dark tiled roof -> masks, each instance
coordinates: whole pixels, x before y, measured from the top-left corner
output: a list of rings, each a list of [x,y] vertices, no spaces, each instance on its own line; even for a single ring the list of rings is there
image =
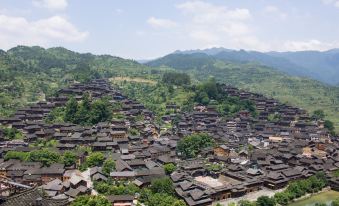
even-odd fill
[[[35,205],[39,200],[41,205],[42,206],[63,206],[68,205],[68,200],[66,199],[59,199],[61,200],[52,199],[45,197],[40,189],[36,188],[32,188],[34,189],[30,189],[18,194],[7,198],[5,203],[4,203],[0,206],[28,206]]]

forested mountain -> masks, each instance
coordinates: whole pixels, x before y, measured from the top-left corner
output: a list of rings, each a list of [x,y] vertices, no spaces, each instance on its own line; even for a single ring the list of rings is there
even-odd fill
[[[0,51],[0,116],[8,116],[16,109],[29,103],[44,99],[46,95],[50,95],[62,87],[66,87],[75,81],[85,82],[93,78],[110,77],[120,76],[123,82],[125,77],[148,77],[154,80],[155,85],[158,77],[154,75],[163,69],[167,70],[171,68],[178,69],[191,75],[192,82],[206,80],[209,76],[213,76],[219,81],[239,87],[271,96],[285,102],[313,111],[317,109],[322,109],[336,125],[339,129],[339,89],[311,79],[290,76],[284,73],[258,63],[243,61],[231,61],[226,58],[217,57],[220,53],[211,56],[203,53],[171,54],[165,57],[148,63],[149,66],[154,66],[154,68],[142,65],[134,61],[106,55],[81,54],[62,48],[54,48],[46,49],[39,47],[31,47],[19,46],[7,51]],[[162,65],[166,67],[157,67]]]
[[[267,66],[252,62],[231,61],[226,58],[217,58],[216,55],[210,56],[203,53],[181,54],[171,54],[159,59],[146,63],[150,66],[156,66],[170,67],[187,72],[197,79],[201,80],[206,79],[210,76],[215,77],[219,81],[252,91],[261,93],[278,99],[283,102],[287,102],[297,106],[302,107],[311,111],[318,109],[324,110],[331,120],[335,122],[337,127],[339,126],[339,88],[334,86],[330,86],[321,82],[307,78],[292,76]]]
[[[33,47],[19,46],[6,51],[0,51],[0,116],[6,115],[10,115],[14,109],[29,103],[44,99],[45,96],[52,94],[61,87],[65,87],[69,84],[75,81],[84,82],[92,78],[104,77],[108,77],[120,74],[138,72],[145,67],[134,61],[122,59],[122,58],[105,55],[100,56],[89,54],[81,54],[60,47],[56,48],[45,49],[40,47]]]
[[[194,54],[203,53],[221,60],[225,60],[239,63],[253,62],[267,66],[268,66],[291,75],[295,75],[305,77],[309,77],[331,85],[339,85],[339,49],[335,49],[323,52],[315,51],[286,52],[263,52],[239,50],[233,50],[221,48],[210,48],[212,49],[200,50],[176,51],[172,54]]]
[[[311,77],[320,81],[331,84],[335,85],[339,85],[339,49],[335,49],[323,52],[315,51],[288,52],[275,52],[267,53],[272,56],[283,58],[291,62],[304,68],[307,73]]]

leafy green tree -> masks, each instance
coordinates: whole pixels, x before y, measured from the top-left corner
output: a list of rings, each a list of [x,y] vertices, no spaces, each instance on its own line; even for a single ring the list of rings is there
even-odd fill
[[[277,203],[281,205],[287,205],[292,198],[291,197],[290,193],[286,191],[282,192],[279,192],[274,195],[274,197]]]
[[[157,193],[149,196],[146,202],[146,205],[151,206],[172,206],[177,200],[177,199],[170,195],[162,193]],[[182,205],[182,202],[179,203]]]
[[[68,101],[66,105],[65,112],[65,118],[64,116],[65,121],[72,122],[74,122],[76,113],[77,113],[78,109],[78,103],[74,97],[71,97]]]
[[[201,150],[207,147],[213,146],[215,144],[213,139],[208,135],[204,133],[199,133],[201,134],[195,134],[182,138],[178,143],[177,147],[177,151],[181,153],[181,155],[185,158],[192,158],[197,156]]]
[[[71,166],[75,164],[77,159],[77,157],[74,153],[70,151],[66,151],[65,153],[64,151],[63,158],[63,163],[67,166]]]
[[[176,170],[176,166],[172,163],[169,163],[164,165],[164,169],[166,174],[170,174],[174,172]]]
[[[173,183],[170,178],[166,177],[162,178],[155,179],[151,182],[150,189],[153,193],[165,193],[163,194],[173,195],[174,193],[174,188]]]
[[[328,129],[328,130],[334,134],[335,132],[334,133],[335,128],[333,122],[329,120],[325,120],[324,123],[324,127]]]
[[[189,75],[185,73],[171,72],[165,72],[167,73],[163,74],[162,81],[163,82],[166,84],[171,84],[179,86],[182,85],[189,85],[191,82]]]
[[[100,152],[94,152],[90,154],[86,159],[86,163],[88,167],[91,167],[98,166],[102,165],[105,159],[104,154]]]
[[[134,128],[130,128],[129,130],[128,128],[128,133],[134,136],[141,134],[140,133],[138,129]]]
[[[259,206],[275,206],[276,204],[275,199],[273,198],[271,198],[267,196],[262,196],[258,198],[256,202],[256,205]]]
[[[319,109],[314,111],[312,116],[313,118],[318,120],[323,119],[325,118],[325,114],[323,110]]]
[[[105,175],[109,175],[110,173],[111,172],[115,170],[115,161],[111,159],[108,159],[104,161],[102,168],[102,170]]]
[[[102,196],[98,196],[84,195],[85,196],[80,196],[76,197],[76,198],[71,204],[71,206],[111,206],[111,204],[106,198]]]
[[[42,150],[37,150],[30,152],[28,157],[28,161],[36,162],[40,162],[45,166],[50,166],[51,164],[59,162],[61,157],[58,153],[45,149]]]
[[[22,139],[23,136],[22,131],[21,133],[18,129],[14,128],[7,128],[7,127],[3,129],[3,132],[4,136],[10,140],[17,139]]]
[[[6,161],[12,159],[17,159],[22,161],[26,161],[28,158],[29,154],[28,152],[12,151],[8,151],[4,157],[5,162]]]
[[[94,101],[94,103],[92,105],[92,109],[90,113],[90,115],[89,122],[92,124],[98,124],[96,123],[107,121],[112,119],[112,113],[113,115],[111,108],[107,99],[101,99]]]
[[[182,200],[177,200],[171,205],[174,206],[186,206],[186,203]]]
[[[91,105],[90,101],[89,94],[86,92],[83,96],[81,103],[78,107],[78,109],[75,115],[74,123],[85,125],[88,124],[89,118],[91,117],[89,117],[91,109]]]

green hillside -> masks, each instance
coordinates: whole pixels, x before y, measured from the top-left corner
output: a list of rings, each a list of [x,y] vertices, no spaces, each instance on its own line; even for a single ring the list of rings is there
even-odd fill
[[[89,54],[81,54],[62,48],[54,48],[46,49],[39,47],[33,47],[19,46],[6,51],[8,52],[0,51],[0,116],[7,116],[13,113],[17,108],[32,102],[43,100],[46,95],[51,95],[60,88],[68,85],[76,81],[81,82],[85,82],[92,78],[107,77],[122,75],[126,74],[131,75],[142,72],[146,67],[137,63],[137,62],[116,57],[105,55],[100,56]]]
[[[189,73],[198,80],[203,80],[211,76],[215,77],[219,81],[235,86],[255,92],[258,92],[278,99],[282,102],[287,102],[293,105],[304,108],[312,112],[313,110],[321,109],[325,111],[328,119],[334,122],[338,132],[339,124],[339,88],[337,87],[329,86],[317,81],[305,78],[297,77],[293,77],[271,68],[253,63],[237,63],[220,60],[205,54],[172,54],[148,63],[148,65],[157,67],[158,66],[175,68]]]

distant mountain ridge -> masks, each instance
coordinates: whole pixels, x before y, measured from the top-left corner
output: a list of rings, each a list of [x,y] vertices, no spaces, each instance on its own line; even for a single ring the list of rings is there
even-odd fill
[[[210,77],[214,77],[218,81],[243,89],[263,94],[306,109],[312,112],[317,109],[321,109],[328,115],[328,119],[334,122],[337,128],[339,128],[339,87],[327,84],[313,78],[309,78],[308,75],[317,75],[298,65],[286,58],[286,54],[269,54],[258,52],[241,50],[237,51],[232,50],[220,51],[217,53],[209,49],[205,54],[203,50],[195,51],[176,52],[146,63],[146,65],[151,66],[156,68],[160,66],[165,68],[168,67],[189,73],[193,77],[198,80],[203,81]],[[328,51],[332,55],[336,55],[337,51]]]
[[[176,51],[171,54],[193,54],[202,53],[224,61],[228,61],[242,63],[254,62],[260,64],[271,67],[277,70],[291,75],[311,78],[327,84],[335,85],[339,85],[339,49],[334,49],[322,52],[318,51],[281,52],[264,52],[240,50],[234,50],[222,48],[211,48],[209,49],[199,50]]]

